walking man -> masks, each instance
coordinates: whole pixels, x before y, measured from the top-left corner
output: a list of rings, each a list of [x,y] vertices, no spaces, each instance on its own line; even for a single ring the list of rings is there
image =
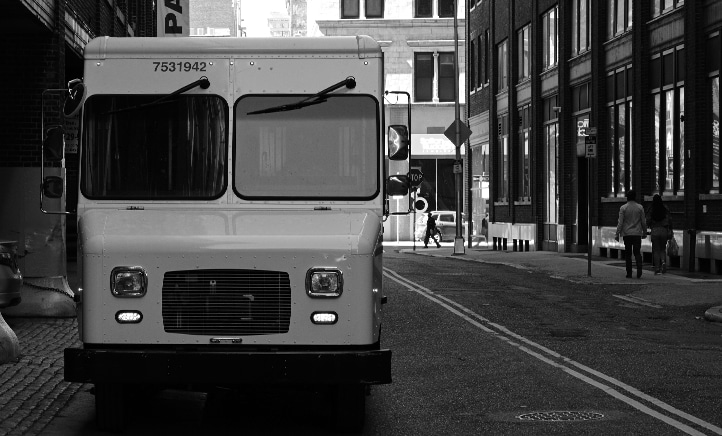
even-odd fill
[[[432,214],[428,213],[426,225],[426,231],[424,239],[424,248],[428,248],[429,237],[436,243],[437,248],[440,248],[440,244],[435,238],[437,230],[436,225],[436,221]]]
[[[615,240],[619,241],[620,235],[623,239],[625,250],[626,272],[626,278],[632,278],[632,253],[636,261],[637,273],[637,278],[641,278],[642,272],[641,240],[646,237],[646,218],[644,208],[640,204],[636,202],[636,192],[631,189],[626,193],[627,202],[620,208]]]

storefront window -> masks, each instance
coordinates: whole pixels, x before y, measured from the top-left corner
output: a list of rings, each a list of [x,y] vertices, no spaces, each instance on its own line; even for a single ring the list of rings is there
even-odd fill
[[[558,123],[555,122],[544,126],[545,132],[545,168],[547,194],[545,223],[558,223],[559,204],[558,173]]]
[[[712,79],[712,147],[711,180],[710,193],[720,193],[720,99],[719,76]]]

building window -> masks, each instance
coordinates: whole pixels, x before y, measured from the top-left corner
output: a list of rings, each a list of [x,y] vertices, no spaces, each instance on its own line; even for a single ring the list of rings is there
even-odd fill
[[[614,197],[623,197],[628,190],[633,188],[633,159],[634,153],[632,145],[632,96],[633,92],[632,85],[632,67],[629,65],[607,74],[607,103],[609,118],[609,148],[608,152],[609,166],[609,196]]]
[[[436,52],[432,53],[424,52],[419,52],[414,54],[414,101],[419,102],[450,102],[455,101],[455,89],[454,52]]]
[[[384,18],[384,0],[365,0],[365,14],[366,18]]]
[[[542,52],[544,69],[548,69],[557,65],[558,61],[558,8],[556,5],[555,7],[547,11],[542,17],[543,37]]]
[[[705,161],[708,162],[703,169],[703,175],[707,192],[718,194],[720,193],[720,85],[719,75],[720,71],[720,43],[721,41],[720,32],[714,32],[707,40],[707,59],[708,73],[710,77],[710,85],[712,108],[712,120],[711,145],[705,148]]]
[[[633,0],[607,0],[608,14],[607,24],[608,38],[609,40],[631,29],[632,23]]]
[[[478,46],[479,42],[478,38],[473,38],[470,43],[471,43],[469,54],[469,69],[468,73],[469,83],[470,84],[469,89],[473,92],[477,88],[478,80],[477,62],[478,50]]]
[[[559,180],[558,182],[559,148],[558,117],[557,111],[554,109],[557,105],[557,95],[544,100],[544,122],[543,126],[544,132],[544,174],[546,201],[544,218],[546,223],[553,224],[559,222]]]
[[[519,161],[518,182],[518,198],[522,201],[529,201],[531,198],[530,184],[531,180],[531,165],[530,154],[531,132],[531,105],[526,105],[519,108],[519,148],[518,157]]]
[[[438,100],[442,102],[451,102],[455,101],[455,76],[454,53],[438,53]]]
[[[481,84],[488,84],[490,79],[489,68],[489,52],[490,30],[488,29],[484,32],[483,42],[480,46],[480,60]]]
[[[652,17],[655,17],[672,10],[684,4],[684,0],[652,0],[651,6],[652,8]]]
[[[658,73],[651,75],[651,86],[654,98],[654,122],[655,128],[654,137],[653,170],[655,192],[668,195],[676,195],[683,192],[685,183],[684,174],[685,145],[684,140],[684,119],[682,115],[684,111],[684,48],[680,46],[676,48],[652,57],[652,72],[657,68]]]
[[[575,55],[582,53],[590,49],[591,38],[590,7],[590,0],[573,0],[572,9],[572,54]]]
[[[497,131],[498,135],[497,139],[498,153],[498,171],[496,192],[497,196],[497,201],[502,202],[507,202],[509,197],[510,154],[509,149],[508,118],[507,114],[498,117],[498,122]]]
[[[359,6],[360,0],[342,0],[341,5],[341,19],[351,19],[360,17],[360,11]]]
[[[454,6],[455,0],[438,0],[438,14],[439,18],[454,18]]]
[[[414,0],[414,18],[454,18],[454,6],[455,0]]]
[[[362,0],[341,0],[341,19],[358,19],[361,15],[360,4]],[[383,18],[384,6],[384,0],[364,0],[364,12],[366,18]]]
[[[531,29],[530,25],[525,25],[518,33],[518,80],[520,82],[529,78],[531,73],[531,67],[530,63],[531,59],[530,55],[531,41],[530,39],[531,35]]]
[[[720,98],[719,75],[711,79],[712,95],[712,139],[711,162],[711,166],[710,177],[708,177],[709,193],[720,193],[720,135],[719,131],[720,117]]]
[[[471,90],[481,88],[484,84],[488,83],[487,55],[488,51],[488,30],[472,40],[472,44],[470,48],[470,70],[469,74],[471,82]]]
[[[433,14],[432,7],[432,0],[414,0],[414,18],[432,18]]]
[[[498,83],[497,92],[500,92],[504,90],[508,87],[508,58],[507,39],[497,45],[497,73]]]

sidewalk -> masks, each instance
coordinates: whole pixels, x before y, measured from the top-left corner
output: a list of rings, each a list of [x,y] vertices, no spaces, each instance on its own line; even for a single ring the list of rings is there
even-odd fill
[[[493,250],[483,242],[472,248],[465,247],[464,254],[454,254],[453,243],[443,243],[441,248],[424,248],[422,243],[417,242],[415,250],[411,241],[396,243],[384,242],[387,248],[401,253],[454,258],[463,261],[477,262],[494,265],[504,265],[515,268],[541,272],[556,278],[574,283],[618,286],[620,297],[635,299],[640,304],[656,306],[708,306],[703,316],[710,321],[722,321],[722,276],[697,272],[690,273],[679,268],[668,268],[667,274],[655,275],[652,264],[645,263],[642,277],[637,280],[635,268],[635,278],[627,279],[624,259],[615,259],[593,256],[591,263],[591,275],[589,274],[590,264],[586,254],[574,253],[561,253],[546,251],[532,251],[522,252]]]

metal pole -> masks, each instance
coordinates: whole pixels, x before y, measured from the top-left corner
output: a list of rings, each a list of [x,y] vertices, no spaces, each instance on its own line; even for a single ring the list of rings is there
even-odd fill
[[[592,158],[587,157],[587,173],[588,171],[587,179],[588,187],[587,192],[588,232],[588,276],[591,277],[592,275],[592,245],[593,241],[592,234],[592,228],[591,205],[593,192],[592,181],[592,167],[591,162]]]
[[[453,4],[454,10],[453,16],[454,18],[454,39],[455,43],[454,58],[454,64],[455,78],[454,82],[455,98],[455,110],[456,160],[455,165],[461,161],[460,148],[460,114],[459,91],[458,29],[458,0],[454,0]],[[461,172],[455,172],[456,196],[456,233],[453,254],[464,254],[464,242],[462,234],[461,210],[463,201],[463,181]]]

